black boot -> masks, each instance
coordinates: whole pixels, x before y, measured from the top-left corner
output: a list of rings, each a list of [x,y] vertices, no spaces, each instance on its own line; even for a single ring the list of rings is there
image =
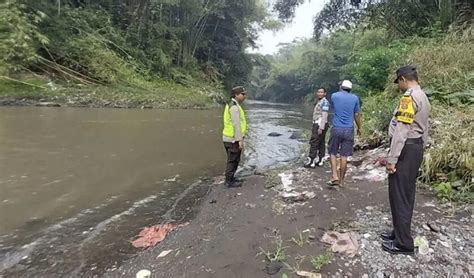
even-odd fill
[[[395,239],[395,235],[393,231],[385,231],[380,234],[380,236],[381,238],[386,241],[390,241]]]
[[[241,187],[242,186],[242,182],[241,181],[237,181],[233,179],[226,179],[225,184],[226,187],[229,188]]]
[[[382,249],[387,252],[391,254],[397,255],[398,254],[410,255],[414,255],[414,249],[408,249],[397,246],[394,241],[386,241],[382,243]]]

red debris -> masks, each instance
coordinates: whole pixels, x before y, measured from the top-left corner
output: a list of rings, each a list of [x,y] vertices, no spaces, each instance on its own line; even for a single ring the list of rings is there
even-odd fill
[[[149,227],[146,227],[139,233],[138,238],[132,241],[132,245],[137,248],[145,248],[154,246],[164,240],[168,234],[177,228],[185,226],[190,223],[179,224],[175,224],[169,223],[171,224],[161,224]]]

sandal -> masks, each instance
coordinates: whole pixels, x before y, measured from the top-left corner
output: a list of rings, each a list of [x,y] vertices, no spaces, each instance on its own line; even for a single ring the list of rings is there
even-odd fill
[[[336,180],[331,180],[327,182],[327,185],[334,186],[338,186],[339,184],[339,180],[334,179]]]

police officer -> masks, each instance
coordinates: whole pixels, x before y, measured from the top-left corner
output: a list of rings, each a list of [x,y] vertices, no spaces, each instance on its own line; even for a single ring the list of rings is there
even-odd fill
[[[428,99],[426,95],[419,85],[417,72],[415,66],[404,66],[396,71],[396,78],[395,82],[404,93],[400,100],[399,104],[395,111],[389,127],[389,133],[391,137],[391,141],[390,150],[388,155],[386,168],[389,175],[389,199],[392,215],[393,227],[392,231],[382,233],[381,236],[384,240],[382,246],[383,250],[393,254],[414,254],[414,243],[411,234],[411,223],[414,206],[417,175],[422,162],[423,157],[424,147],[427,143],[428,127],[428,120],[431,107]]]
[[[318,100],[314,108],[313,113],[313,118],[312,135],[310,141],[310,148],[309,155],[304,165],[305,168],[315,168],[317,164],[318,166],[322,166],[322,160],[325,154],[325,141],[326,133],[329,127],[328,122],[329,102],[326,98],[327,91],[324,87],[320,87],[315,93],[317,100]],[[317,155],[318,157],[317,161],[316,159]]]
[[[244,147],[244,140],[247,129],[247,125],[245,113],[241,105],[244,101],[246,97],[246,90],[241,86],[237,86],[232,89],[230,102],[225,107],[223,117],[224,124],[223,133],[223,139],[224,145],[227,155],[227,164],[225,172],[225,185],[228,187],[237,187],[241,186],[242,182],[234,177],[239,164],[242,151]]]

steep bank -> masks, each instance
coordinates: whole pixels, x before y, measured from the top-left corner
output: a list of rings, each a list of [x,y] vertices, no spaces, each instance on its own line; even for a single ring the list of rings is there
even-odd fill
[[[47,77],[22,75],[19,79],[0,79],[0,106],[56,106],[79,107],[101,107],[124,108],[203,108],[215,106],[223,100],[223,89],[204,83],[194,84],[186,86],[169,81],[157,82],[150,82],[143,86],[120,84],[121,83],[98,86],[66,83],[61,81],[51,81]]]

